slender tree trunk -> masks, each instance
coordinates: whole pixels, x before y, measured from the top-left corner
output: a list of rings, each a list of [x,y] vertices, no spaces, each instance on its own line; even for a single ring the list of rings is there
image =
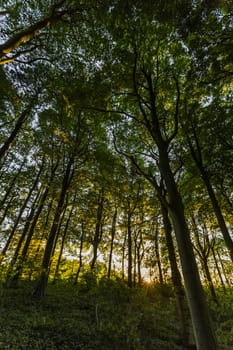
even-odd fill
[[[204,166],[201,148],[194,124],[192,126],[193,136],[195,143],[195,148],[193,145],[191,139],[187,133],[187,138],[190,150],[193,158],[200,173],[210,198],[214,212],[218,222],[219,227],[222,233],[232,261],[233,261],[233,241],[231,237],[227,227],[223,216],[216,196],[212,185],[210,179],[210,177]]]
[[[109,257],[108,268],[108,272],[107,277],[110,278],[111,276],[112,260],[113,251],[114,243],[116,228],[117,211],[117,207],[116,206],[114,212],[113,217],[111,231],[111,237],[110,250]]]
[[[76,191],[74,198],[71,210],[70,211],[69,215],[67,219],[65,227],[63,233],[61,245],[60,250],[56,267],[54,275],[53,283],[55,283],[57,278],[58,278],[58,274],[61,261],[66,239],[69,225],[70,223],[71,217],[72,217],[75,206],[75,202],[77,193]]]
[[[13,189],[17,179],[19,178],[22,171],[22,169],[25,163],[25,159],[21,164],[20,168],[19,169],[13,178],[2,200],[1,199],[0,208],[1,208],[6,204],[4,203],[8,200],[7,199],[11,193]]]
[[[186,299],[184,287],[183,287],[181,275],[177,263],[175,249],[172,236],[172,228],[168,214],[167,208],[161,202],[161,208],[165,233],[169,259],[171,268],[171,275],[176,297],[179,317],[180,320],[181,340],[184,345],[188,345],[190,341],[189,323],[191,321]]]
[[[128,259],[128,278],[127,276],[128,285],[131,289],[132,285],[132,236],[131,221],[131,217],[130,208],[128,208],[127,217],[127,241]]]
[[[158,226],[156,223],[155,235],[154,239],[155,247],[155,255],[158,268],[159,274],[159,283],[162,284],[164,283],[162,268],[161,263],[159,248],[159,241],[158,236],[159,232],[158,230]]]
[[[85,236],[85,233],[84,224],[82,220],[81,225],[81,235],[80,240],[79,257],[79,264],[77,272],[75,276],[74,284],[77,284],[79,276],[80,273],[83,265],[82,256],[83,245]]]
[[[124,239],[122,249],[122,261],[121,268],[122,278],[124,281],[125,277],[125,252],[126,248],[127,236],[127,232],[126,230],[124,237]]]
[[[167,146],[161,139],[160,135],[156,135],[158,149],[159,151],[159,166],[161,174],[165,182],[168,195],[169,204],[168,209],[171,216],[174,228],[181,262],[187,297],[191,315],[197,349],[200,350],[217,350],[218,346],[217,343],[211,322],[200,279],[190,237],[190,232],[185,218],[184,209],[181,197],[174,179],[174,177],[170,167]]]
[[[98,204],[96,221],[95,232],[93,242],[93,258],[91,264],[91,270],[93,270],[95,266],[97,259],[98,251],[98,247],[101,241],[102,237],[102,220],[103,214],[104,196],[104,192],[103,188],[99,191],[98,200]]]
[[[43,167],[43,163],[42,161],[41,167],[31,188],[29,191],[27,196],[20,210],[14,225],[11,232],[3,249],[1,253],[1,258],[0,263],[6,254],[8,248],[12,241],[19,223],[21,219],[25,209],[36,187],[38,183]]]
[[[7,275],[7,279],[9,282],[13,281],[15,271],[13,271],[21,250],[23,243],[24,242],[26,237],[29,230],[29,228],[34,216],[36,204],[37,204],[40,193],[40,191],[38,191],[37,197],[36,197],[26,221],[23,231],[20,237],[16,248],[12,258],[10,262]]]
[[[225,278],[225,280],[228,286],[231,287],[232,287],[232,286],[229,280],[225,269],[224,264],[222,260],[222,258],[218,249],[216,250],[218,258],[219,259],[222,271]]]
[[[39,298],[43,297],[48,281],[49,268],[51,260],[52,253],[54,248],[54,245],[60,217],[62,213],[64,203],[67,190],[69,186],[71,179],[72,172],[72,168],[75,158],[71,157],[68,162],[65,173],[63,179],[61,191],[59,199],[55,213],[53,223],[49,235],[45,249],[42,264],[42,270],[39,279],[38,279],[34,290],[33,295]]]
[[[223,236],[231,258],[231,259],[233,263],[233,241],[228,230],[217,199],[213,188],[211,184],[208,176],[204,170],[204,169],[199,168],[200,171],[207,190],[211,201],[214,212],[218,222],[218,224]]]
[[[196,242],[197,245],[196,250],[200,258],[202,268],[205,279],[205,281],[210,291],[211,296],[213,300],[217,303],[217,299],[213,283],[209,269],[208,264],[208,259],[211,248],[207,233],[206,232],[203,238],[203,243],[201,243],[198,230],[198,227],[194,216],[192,216],[193,230]]]
[[[28,251],[34,232],[35,227],[38,220],[46,199],[49,191],[49,186],[48,188],[47,186],[42,195],[36,212],[33,219],[24,245],[22,251],[19,261],[17,264],[16,271],[13,277],[13,281],[12,282],[16,285],[21,275],[24,264],[25,264]]]
[[[226,291],[225,284],[223,280],[221,271],[220,270],[218,262],[216,256],[214,246],[211,246],[211,250],[213,255],[214,261],[217,271],[219,279],[223,288],[224,292]]]
[[[7,217],[7,215],[11,207],[15,207],[14,202],[13,202],[16,196],[14,193],[13,193],[11,197],[8,200],[8,202],[1,217],[0,221],[0,225],[2,225],[2,224]]]
[[[30,106],[23,111],[20,116],[16,122],[15,126],[13,130],[0,149],[0,159],[2,159],[10,147],[13,142],[20,131],[22,127],[23,124],[27,118],[30,112],[31,108],[31,106]]]
[[[135,242],[136,249],[137,265],[138,280],[138,284],[141,285],[142,280],[141,271],[141,263],[144,255],[143,242],[142,232],[143,231],[139,230],[139,242]],[[143,250],[141,253],[141,249]]]

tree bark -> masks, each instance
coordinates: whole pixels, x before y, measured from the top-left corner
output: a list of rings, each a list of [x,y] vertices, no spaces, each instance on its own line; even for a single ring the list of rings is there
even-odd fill
[[[117,210],[117,208],[116,206],[114,212],[113,217],[111,231],[111,239],[110,248],[109,257],[108,268],[108,272],[107,277],[110,278],[111,276],[112,259],[113,251],[114,242],[116,229]]]
[[[156,137],[159,153],[159,166],[161,174],[164,179],[166,185],[168,196],[169,206],[168,204],[168,209],[171,216],[175,232],[182,268],[188,302],[192,320],[197,349],[200,350],[217,350],[218,346],[212,326],[199,275],[192,246],[189,229],[186,222],[182,200],[176,184],[170,167],[168,154],[166,145],[157,134]]]
[[[60,216],[61,216],[65,199],[66,193],[68,189],[71,180],[72,174],[72,167],[74,162],[74,158],[72,156],[68,161],[65,173],[63,179],[61,191],[59,199],[54,216],[53,222],[46,245],[42,262],[41,273],[34,289],[33,294],[36,297],[40,299],[44,296],[45,290],[48,282],[49,272],[49,268],[51,260],[52,252],[53,252],[56,235],[59,223]]]
[[[91,270],[93,270],[95,266],[97,259],[98,251],[98,247],[101,241],[102,237],[102,220],[103,214],[104,196],[104,192],[103,188],[99,191],[98,200],[98,204],[96,220],[95,232],[93,242],[93,258],[91,264]]]
[[[14,141],[21,129],[23,124],[27,118],[30,112],[31,108],[32,107],[28,107],[22,112],[20,116],[16,122],[15,126],[13,130],[4,143],[0,149],[0,159],[2,159]]]
[[[177,303],[178,311],[180,322],[180,327],[181,325],[180,331],[182,344],[188,345],[190,341],[190,335],[189,328],[190,316],[186,300],[185,292],[180,272],[177,263],[176,255],[172,235],[172,228],[169,217],[167,208],[161,202],[161,208],[163,219],[163,223],[165,232],[166,240],[168,251],[169,260],[171,268],[171,273],[173,285],[174,286]]]
[[[33,184],[28,193],[27,197],[26,197],[17,217],[14,225],[9,236],[5,245],[1,253],[1,256],[0,263],[4,257],[5,256],[10,244],[11,244],[12,240],[14,236],[19,223],[22,217],[24,211],[37,185],[43,168],[44,162],[42,162],[40,169]]]

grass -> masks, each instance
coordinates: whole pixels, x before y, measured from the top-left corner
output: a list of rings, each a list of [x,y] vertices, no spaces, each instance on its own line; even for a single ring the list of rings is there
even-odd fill
[[[6,350],[111,350],[184,350],[179,341],[179,324],[176,312],[175,302],[171,286],[151,286],[148,294],[148,289],[144,288],[129,290],[122,281],[110,281],[104,278],[98,282],[89,276],[76,286],[68,283],[60,282],[55,285],[48,285],[46,296],[41,302],[31,296],[33,285],[22,281],[19,288],[13,289],[1,288],[0,313],[0,350]],[[233,299],[229,293],[225,297],[221,294],[220,306],[212,304],[211,308],[216,328],[223,350],[228,350],[232,349],[233,326],[231,310],[229,306]]]

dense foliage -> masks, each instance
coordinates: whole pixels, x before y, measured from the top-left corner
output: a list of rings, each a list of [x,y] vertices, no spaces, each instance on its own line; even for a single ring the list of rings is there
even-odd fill
[[[233,259],[232,216],[233,198],[232,194],[233,134],[232,111],[233,77],[232,54],[233,9],[231,1],[131,1],[111,0],[89,1],[48,0],[15,2],[10,0],[1,3],[0,84],[0,173],[1,179],[0,214],[1,236],[0,272],[3,286],[16,288],[20,281],[31,281],[34,286],[32,294],[38,301],[43,299],[48,283],[65,280],[79,288],[86,273],[90,272],[102,277],[119,279],[127,282],[128,291],[122,283],[122,292],[134,298],[133,289],[148,281],[161,284],[172,283],[177,303],[182,341],[187,346],[190,342],[188,331],[191,318],[197,350],[217,350],[218,346],[208,313],[209,304],[203,291],[203,285],[210,293],[210,299],[217,305],[219,301],[217,289],[227,290],[232,287],[232,263]],[[118,320],[125,332],[123,348],[152,348],[160,338],[153,327],[146,346],[137,332],[140,315],[131,316],[127,315],[126,320]],[[111,334],[118,338],[116,348],[122,335],[109,322],[101,327],[102,337],[89,347],[103,349]],[[137,312],[141,313],[137,295],[135,300],[130,300],[129,314],[134,302]],[[106,312],[112,313],[108,298],[102,301],[106,306]],[[69,319],[69,330],[76,328]],[[174,349],[180,347],[174,338]],[[124,308],[124,302],[119,302],[119,308]],[[126,338],[132,329],[132,339]]]

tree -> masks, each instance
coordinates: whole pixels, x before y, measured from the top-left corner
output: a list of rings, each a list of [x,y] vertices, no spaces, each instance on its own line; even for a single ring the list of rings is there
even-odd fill
[[[166,28],[161,26],[157,27],[157,23],[150,25],[152,18],[147,18],[147,22],[142,19],[143,13],[140,8],[140,23],[137,28],[135,24],[139,18],[134,15],[132,21],[128,18],[128,22],[125,26],[120,22],[126,33],[114,33],[117,37],[119,50],[128,56],[129,65],[125,65],[125,57],[121,57],[122,75],[131,67],[132,81],[125,93],[125,110],[132,108],[129,113],[133,120],[150,136],[157,148],[158,168],[166,186],[167,198],[162,197],[158,187],[156,186],[161,199],[166,206],[172,219],[179,251],[187,296],[195,334],[196,343],[199,350],[214,349],[218,348],[212,328],[200,280],[190,237],[190,233],[185,216],[183,203],[174,174],[172,158],[172,144],[179,131],[179,117],[181,102],[181,88],[184,75],[181,64],[185,67],[186,61],[181,44],[173,38],[174,52],[168,52],[168,46],[164,47]],[[176,62],[174,53],[184,60]],[[130,92],[134,94],[132,98],[128,97]],[[120,34],[124,40],[118,39]],[[138,108],[134,110],[136,101]],[[159,38],[163,32],[163,39]],[[135,31],[132,35],[132,26]],[[171,32],[167,38],[171,38]],[[177,68],[176,73],[173,66]],[[120,21],[119,14],[117,18]]]

